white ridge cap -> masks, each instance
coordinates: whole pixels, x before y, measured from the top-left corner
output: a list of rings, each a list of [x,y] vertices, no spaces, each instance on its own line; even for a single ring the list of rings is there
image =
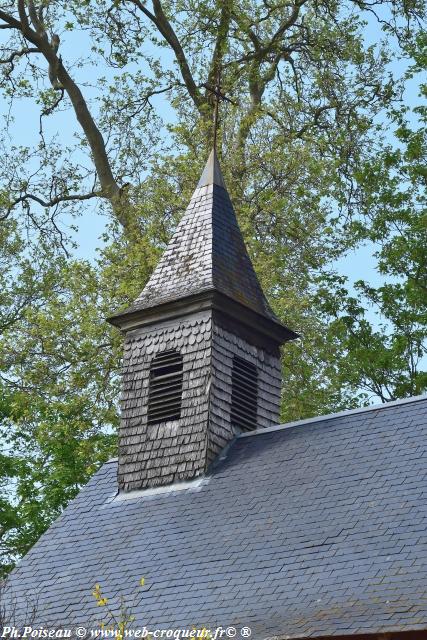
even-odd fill
[[[249,437],[280,430],[284,430],[290,428],[334,419],[355,414],[371,411],[376,411],[382,409],[386,409],[397,406],[413,403],[424,400],[427,400],[427,394],[420,395],[379,404],[347,410],[332,414],[327,414],[284,424],[275,425],[270,427],[257,429],[239,434],[237,438]]]
[[[225,190],[225,183],[222,174],[217,155],[216,150],[212,149],[198,184],[197,187],[200,188],[206,186],[215,184],[224,188]]]

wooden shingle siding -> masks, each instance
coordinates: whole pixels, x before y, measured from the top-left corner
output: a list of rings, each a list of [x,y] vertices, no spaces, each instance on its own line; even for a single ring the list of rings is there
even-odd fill
[[[235,434],[231,422],[232,392],[232,369],[234,356],[240,357],[257,367],[258,381],[257,426],[262,428],[274,425],[279,421],[279,412],[281,392],[281,370],[279,354],[274,355],[242,338],[236,333],[231,333],[214,321],[213,325],[212,348],[212,378],[210,404],[209,444],[208,459],[212,461]]]
[[[267,427],[278,422],[280,398],[281,374],[279,357],[225,329],[212,319],[212,312],[208,311],[154,327],[136,330],[127,334],[124,355],[122,410],[119,443],[119,488],[126,491],[161,485],[180,480],[187,480],[203,473],[218,454],[237,435],[231,421],[233,356],[241,357],[258,368],[257,428]],[[179,419],[150,424],[148,419],[150,367],[154,357],[168,350],[177,350],[182,357],[183,367],[181,415]]]
[[[149,486],[155,486],[192,477],[201,473],[205,465],[205,447],[208,406],[207,384],[210,373],[211,341],[211,322],[209,313],[178,321],[173,325],[137,330],[127,335],[124,356],[122,411],[119,442],[119,488],[125,490],[140,489]],[[179,351],[183,360],[181,419],[161,422],[157,424],[148,424],[148,403],[150,372],[150,365],[156,354],[173,349]]]

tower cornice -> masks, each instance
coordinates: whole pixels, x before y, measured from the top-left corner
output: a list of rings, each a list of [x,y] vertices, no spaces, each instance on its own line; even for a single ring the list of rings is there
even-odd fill
[[[259,314],[215,289],[206,290],[159,305],[155,307],[127,310],[106,318],[109,323],[119,328],[124,332],[189,315],[205,310],[212,310],[225,315],[232,320],[246,326],[254,332],[272,339],[279,345],[299,337],[299,335],[282,324],[263,315]]]

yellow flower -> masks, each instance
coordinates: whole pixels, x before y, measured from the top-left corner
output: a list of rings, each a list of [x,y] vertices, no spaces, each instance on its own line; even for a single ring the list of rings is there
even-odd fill
[[[92,593],[93,596],[97,599],[99,599],[101,596],[100,590],[100,586],[99,584],[95,584],[94,589]]]
[[[144,586],[145,582],[145,578],[143,577],[141,577],[139,582],[140,586]]]

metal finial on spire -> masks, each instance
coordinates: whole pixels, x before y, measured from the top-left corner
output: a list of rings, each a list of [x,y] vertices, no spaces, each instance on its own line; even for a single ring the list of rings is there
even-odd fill
[[[219,103],[222,101],[226,101],[234,105],[238,104],[232,100],[225,95],[222,91],[221,84],[221,68],[222,67],[218,66],[215,85],[214,87],[206,83],[202,84],[213,96],[214,103],[213,118],[213,148],[216,152],[217,145],[217,141],[219,125]]]
[[[217,137],[219,121],[219,104],[221,97],[221,69],[219,66],[218,68],[215,89],[215,97],[213,117],[213,147],[215,151],[217,148]]]

